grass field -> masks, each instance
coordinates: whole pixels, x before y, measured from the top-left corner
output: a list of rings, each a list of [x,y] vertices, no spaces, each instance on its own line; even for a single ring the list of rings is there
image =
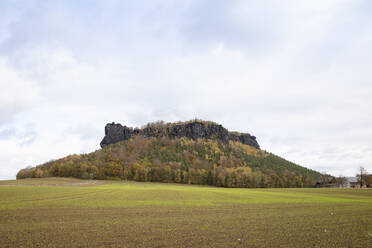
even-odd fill
[[[60,178],[47,178],[45,179],[27,179],[15,181],[0,181],[0,247],[338,247],[372,247],[372,190],[364,189],[232,189],[173,184],[97,181]]]

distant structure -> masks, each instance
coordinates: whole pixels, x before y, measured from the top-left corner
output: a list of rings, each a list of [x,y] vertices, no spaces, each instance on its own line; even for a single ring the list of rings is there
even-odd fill
[[[331,176],[324,175],[321,177],[317,179],[315,187],[319,188],[323,187],[332,188],[361,188],[360,183],[358,177],[340,177],[336,178]],[[367,184],[363,184],[362,188],[371,187],[371,185]]]
[[[359,181],[357,177],[347,177],[346,179],[346,183],[345,187],[348,188],[360,188],[360,184]]]
[[[340,186],[338,185],[335,177],[329,176],[325,176],[323,177],[318,179],[316,183],[315,187],[319,188],[323,187],[332,188],[336,188]]]

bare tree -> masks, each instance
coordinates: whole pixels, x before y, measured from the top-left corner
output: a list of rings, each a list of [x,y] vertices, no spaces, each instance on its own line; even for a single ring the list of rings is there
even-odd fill
[[[342,176],[344,175],[340,175],[336,178],[336,182],[339,187],[345,187],[346,183],[347,185],[347,181],[346,177]]]
[[[357,174],[357,177],[360,184],[361,189],[362,188],[364,183],[365,183],[366,175],[367,177],[367,172],[364,167],[360,166],[359,169],[359,174]]]
[[[328,176],[327,172],[323,171],[322,170],[321,175],[319,179],[319,182],[324,188],[327,184],[328,186],[329,180],[329,174]]]

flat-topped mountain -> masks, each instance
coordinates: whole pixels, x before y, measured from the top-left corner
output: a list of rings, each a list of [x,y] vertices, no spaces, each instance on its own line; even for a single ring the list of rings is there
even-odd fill
[[[121,141],[129,139],[135,135],[140,135],[144,137],[162,137],[177,138],[186,137],[195,140],[199,138],[206,139],[216,139],[226,144],[230,141],[237,141],[250,146],[260,149],[258,142],[256,141],[256,137],[246,133],[230,132],[225,128],[223,126],[213,122],[194,120],[195,121],[172,123],[166,123],[160,122],[154,123],[150,123],[141,129],[124,126],[120,124],[110,123],[105,126],[105,135],[103,139],[100,143],[101,147]]]
[[[254,136],[246,133],[230,132],[222,126],[213,122],[194,120],[193,121],[174,123],[166,123],[162,122],[150,123],[141,128],[132,128],[113,123],[106,125],[104,138],[100,144],[102,148],[88,154],[72,155],[45,163],[37,166],[20,170],[17,175],[17,179],[33,177],[71,177],[89,179],[131,180],[149,182],[162,182],[211,185],[222,187],[309,187],[315,185],[316,179],[322,175],[317,172],[298,165],[261,149]]]

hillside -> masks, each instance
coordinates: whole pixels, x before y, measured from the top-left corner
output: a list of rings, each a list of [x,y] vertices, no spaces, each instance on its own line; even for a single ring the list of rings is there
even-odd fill
[[[162,182],[192,184],[213,185],[223,187],[306,187],[313,186],[320,173],[300,166],[267,152],[245,144],[239,140],[215,138],[183,137],[173,137],[169,135],[144,135],[141,131],[134,134],[132,133],[129,138],[112,144],[103,145],[103,148],[88,154],[72,155],[31,168],[27,168],[18,172],[17,179],[33,177],[48,177],[52,176],[63,177],[72,177],[86,179],[98,179],[131,180],[149,182]],[[169,124],[156,123],[156,130],[168,130]],[[104,140],[108,138],[107,126]],[[146,126],[154,128],[155,124]],[[215,137],[220,137],[217,132]],[[198,133],[202,130],[198,128]]]

